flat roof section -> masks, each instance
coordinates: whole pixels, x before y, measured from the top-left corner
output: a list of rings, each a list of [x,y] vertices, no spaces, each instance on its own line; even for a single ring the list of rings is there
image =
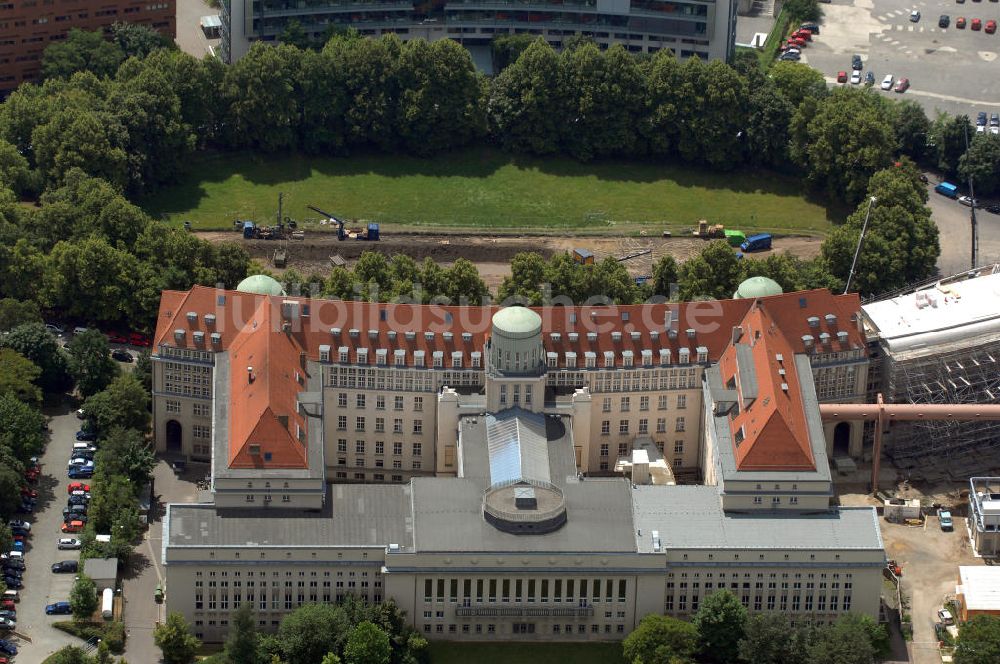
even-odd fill
[[[166,525],[166,547],[188,546],[196,547],[240,546],[247,547],[285,547],[294,546],[351,547],[399,545],[405,548],[411,547],[413,540],[410,494],[410,485],[387,485],[336,484],[328,486],[328,505],[316,512],[276,508],[256,509],[217,509],[213,504],[170,504]]]
[[[990,566],[959,566],[959,576],[961,584],[957,591],[965,596],[965,608],[970,611],[1000,611],[1000,569]]]
[[[882,539],[874,507],[842,508],[820,513],[777,512],[742,514],[724,513],[715,486],[639,486],[632,490],[636,546],[640,553],[654,553],[651,532],[658,530],[662,549],[729,549],[739,551],[758,549],[793,550],[856,550],[877,552],[884,556]]]
[[[946,282],[893,298],[863,305],[862,310],[868,326],[878,333],[883,343],[896,352],[915,350],[928,346],[958,341],[970,342],[975,336],[1000,334],[1000,273],[959,281]]]

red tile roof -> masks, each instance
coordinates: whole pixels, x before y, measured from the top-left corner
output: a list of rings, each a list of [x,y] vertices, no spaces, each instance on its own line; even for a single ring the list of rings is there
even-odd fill
[[[740,374],[735,344],[728,347],[719,363],[723,384],[734,382],[741,396],[740,411],[731,421],[730,427],[733,432],[737,470],[746,471],[815,471],[815,460],[813,456],[798,374],[794,362],[794,349],[771,314],[772,302],[758,300],[741,322],[742,336],[738,343],[750,345],[757,392],[754,399],[745,398],[747,386],[740,385]]]

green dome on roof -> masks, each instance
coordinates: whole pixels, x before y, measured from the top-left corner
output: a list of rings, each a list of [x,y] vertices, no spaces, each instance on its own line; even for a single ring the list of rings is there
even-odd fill
[[[255,274],[247,277],[238,284],[236,290],[240,292],[268,295],[281,296],[285,294],[281,284],[276,280],[269,276],[261,274]]]
[[[510,306],[501,309],[495,313],[492,319],[493,329],[507,337],[518,338],[530,336],[540,333],[542,324],[541,317],[535,312],[523,306]]]
[[[779,284],[773,280],[769,278],[761,276],[756,276],[747,279],[740,284],[733,296],[734,299],[751,299],[782,294],[783,290]]]

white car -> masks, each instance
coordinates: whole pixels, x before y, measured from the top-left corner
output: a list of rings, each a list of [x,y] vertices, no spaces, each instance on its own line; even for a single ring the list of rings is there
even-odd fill
[[[894,76],[891,74],[887,74],[883,79],[881,85],[881,90],[891,90],[894,80]]]
[[[851,76],[850,80],[851,84],[860,84],[862,80],[862,72],[859,70],[853,70]]]
[[[59,336],[63,334],[65,330],[61,326],[51,323],[45,323],[45,329],[54,335]]]
[[[0,555],[0,561],[10,559],[22,559],[23,561],[24,556],[23,552],[19,551],[10,551],[6,554]]]
[[[1000,135],[1000,126],[991,126],[990,129],[990,133],[994,135]]]
[[[74,538],[60,538],[58,542],[58,549],[63,550],[73,550],[80,549],[82,545],[81,540]]]

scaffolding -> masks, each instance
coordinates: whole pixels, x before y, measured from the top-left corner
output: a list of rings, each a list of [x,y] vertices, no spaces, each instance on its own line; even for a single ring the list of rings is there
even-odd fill
[[[1000,334],[987,337],[974,337],[938,346],[894,354],[885,352],[881,366],[884,391],[887,401],[900,404],[1000,404]],[[884,450],[887,456],[900,466],[916,465],[923,457],[947,454],[960,456],[964,453],[1000,447],[1000,421],[962,421],[935,420],[910,422],[893,422],[886,434]]]

